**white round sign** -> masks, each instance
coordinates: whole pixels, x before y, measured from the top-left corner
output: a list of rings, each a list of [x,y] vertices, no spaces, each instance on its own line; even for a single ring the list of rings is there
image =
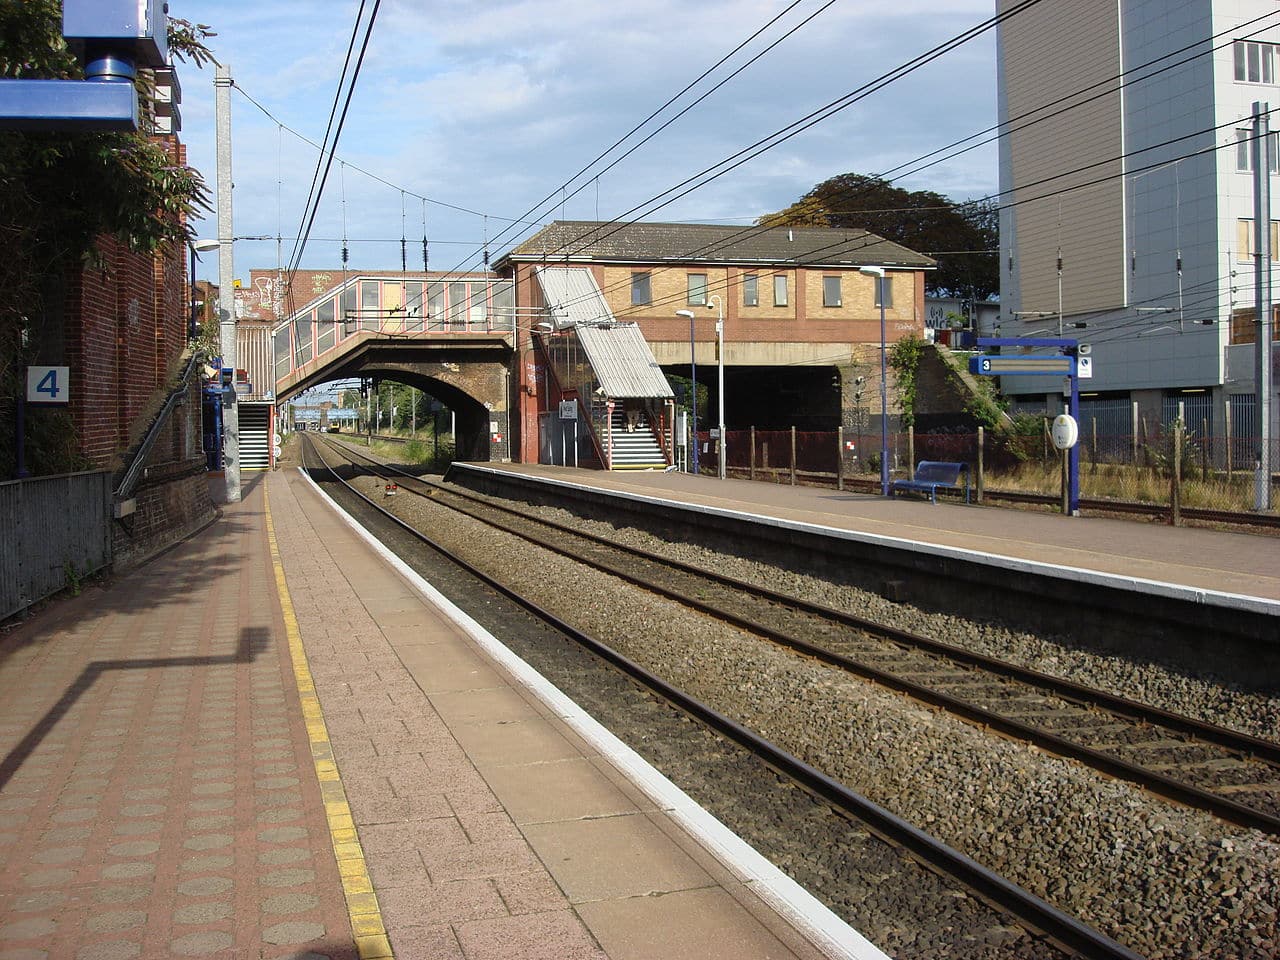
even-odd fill
[[[1051,436],[1055,448],[1061,450],[1067,450],[1076,445],[1079,437],[1079,431],[1077,422],[1071,415],[1063,413],[1057,416],[1052,423]]]

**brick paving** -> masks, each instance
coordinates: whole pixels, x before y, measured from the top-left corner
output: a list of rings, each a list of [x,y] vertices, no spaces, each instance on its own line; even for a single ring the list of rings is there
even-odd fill
[[[735,960],[817,958],[818,952],[694,841],[584,741],[350,532],[293,471],[272,476],[270,505],[315,687],[396,958],[563,960]]]
[[[817,951],[615,769],[347,529],[293,471],[253,476],[214,526],[137,571],[52,605],[0,641],[0,960],[188,957],[317,960],[381,956],[388,939],[399,960],[605,960],[817,958]],[[289,597],[282,605],[268,537],[268,509]],[[311,678],[295,679],[290,637]]]
[[[0,640],[0,752],[0,960],[52,957],[97,960],[136,957],[326,957],[349,960],[356,954],[282,628],[262,519],[262,476],[246,482],[246,496],[209,529],[132,574],[53,606]]]

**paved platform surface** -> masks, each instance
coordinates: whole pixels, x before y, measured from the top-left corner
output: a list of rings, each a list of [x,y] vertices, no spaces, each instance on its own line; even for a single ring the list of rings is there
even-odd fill
[[[1219,531],[1110,518],[1074,517],[993,506],[927,502],[918,498],[881,496],[815,487],[795,486],[652,471],[611,472],[542,465],[484,463],[471,466],[629,494],[683,502],[709,508],[827,527],[858,534],[966,550],[987,555],[1280,602],[1280,537]]]
[[[294,470],[247,477],[244,497],[205,532],[107,586],[52,605],[0,641],[0,959],[170,957],[486,958],[816,958],[821,953],[597,752],[341,523]]]

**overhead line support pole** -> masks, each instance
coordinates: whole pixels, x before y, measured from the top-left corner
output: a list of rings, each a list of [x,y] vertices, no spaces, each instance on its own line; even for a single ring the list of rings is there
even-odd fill
[[[222,368],[232,369],[230,389],[223,394],[223,460],[226,502],[238,502],[241,498],[238,409],[235,376],[237,357],[233,251],[231,106],[230,95],[232,80],[229,68],[225,63],[217,66],[215,80],[215,106],[217,186],[217,224],[219,247],[219,325]]]
[[[1254,169],[1255,203],[1255,301],[1258,321],[1255,357],[1255,398],[1258,445],[1255,473],[1255,511],[1262,512],[1269,510],[1271,503],[1271,396],[1272,392],[1271,359],[1273,334],[1270,211],[1270,163],[1269,102],[1253,102],[1252,158]]]

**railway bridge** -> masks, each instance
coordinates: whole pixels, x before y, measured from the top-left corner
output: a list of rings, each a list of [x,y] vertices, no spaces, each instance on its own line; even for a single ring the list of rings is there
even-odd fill
[[[361,274],[326,287],[321,278],[311,281],[321,290],[271,330],[274,394],[278,404],[325,382],[354,378],[392,380],[421,389],[455,413],[457,455],[466,460],[504,460],[509,458],[510,373],[518,332],[511,283],[482,275],[447,278],[379,276]]]

